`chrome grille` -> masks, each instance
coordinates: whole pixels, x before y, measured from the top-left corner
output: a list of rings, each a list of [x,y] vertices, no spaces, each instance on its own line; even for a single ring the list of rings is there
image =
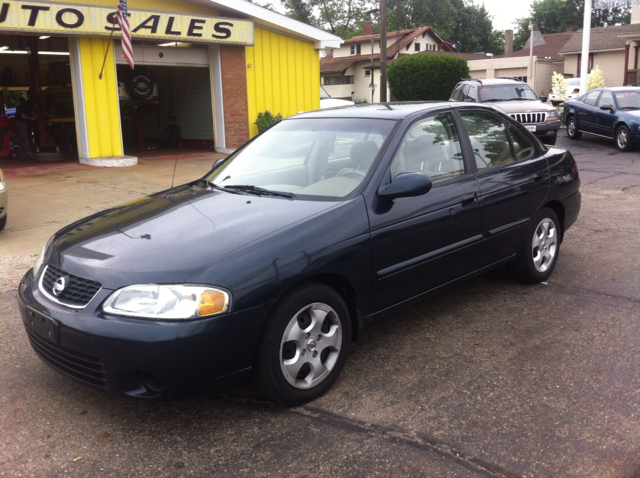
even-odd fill
[[[508,115],[520,123],[527,124],[531,124],[546,123],[546,112],[538,112],[536,113],[516,113],[510,114]]]
[[[87,305],[100,289],[102,285],[98,282],[81,277],[67,272],[49,264],[45,269],[42,275],[39,286],[41,291],[50,299],[63,305],[74,308],[81,308]],[[55,283],[61,278],[65,278],[66,286],[62,292],[58,295],[54,294],[53,288]]]
[[[33,349],[43,361],[53,368],[73,378],[91,385],[103,388],[108,388],[104,370],[101,362],[99,358],[94,357],[79,353],[61,346],[52,343],[41,337],[32,331],[26,328],[29,340]]]

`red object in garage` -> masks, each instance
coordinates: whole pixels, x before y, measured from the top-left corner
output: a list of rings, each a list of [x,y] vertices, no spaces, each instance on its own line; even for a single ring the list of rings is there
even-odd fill
[[[10,155],[10,141],[13,130],[13,120],[5,116],[0,116],[0,157],[5,157]]]

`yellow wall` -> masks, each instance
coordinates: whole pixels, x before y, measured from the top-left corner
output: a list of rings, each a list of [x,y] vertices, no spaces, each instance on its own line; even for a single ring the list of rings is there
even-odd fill
[[[320,87],[319,54],[312,44],[257,27],[255,27],[255,45],[246,49],[248,104],[250,136],[254,136],[258,131],[254,124],[259,113],[268,110],[275,115],[279,112],[284,118],[301,112],[320,109]]]
[[[172,12],[179,13],[188,13],[204,15],[210,15],[214,16],[218,14],[215,10],[206,8],[190,3],[183,2],[176,0],[128,0],[127,4],[130,9],[151,10]],[[70,3],[85,4],[107,6],[112,6],[115,12],[118,2],[117,0],[78,0],[74,1],[66,0],[51,0],[57,3]]]
[[[98,79],[109,40],[108,38],[92,37],[83,37],[79,39],[80,55],[82,66],[82,76],[84,92],[84,101],[90,158],[102,157],[119,156],[123,155],[118,98],[116,84],[116,76],[114,56],[112,51],[107,55],[102,79]]]

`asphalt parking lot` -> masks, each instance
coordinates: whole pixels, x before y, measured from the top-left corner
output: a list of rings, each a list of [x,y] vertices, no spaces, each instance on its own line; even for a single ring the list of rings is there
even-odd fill
[[[547,283],[534,286],[517,283],[503,269],[492,272],[377,322],[362,332],[336,385],[324,397],[302,407],[286,408],[257,400],[248,386],[217,393],[204,392],[174,402],[149,402],[115,397],[83,386],[51,370],[34,355],[23,329],[15,299],[18,282],[50,235],[67,223],[97,211],[170,186],[174,162],[162,160],[130,168],[63,170],[8,178],[10,203],[8,228],[0,234],[0,476],[137,476],[343,476],[640,477],[640,152],[619,153],[610,141],[585,137],[572,142],[562,135],[557,145],[570,148],[579,163],[583,198],[581,215],[562,243],[558,265]],[[179,161],[176,185],[199,176],[211,167],[213,156]]]

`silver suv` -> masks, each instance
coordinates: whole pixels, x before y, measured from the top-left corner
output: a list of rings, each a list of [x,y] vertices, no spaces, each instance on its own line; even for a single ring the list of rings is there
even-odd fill
[[[557,137],[557,132],[561,124],[559,120],[557,109],[550,105],[546,104],[547,97],[539,97],[529,85],[522,81],[509,78],[496,78],[492,79],[466,79],[457,84],[452,93],[450,101],[473,102],[490,104],[499,110],[505,113],[522,124],[545,144],[554,145]]]

